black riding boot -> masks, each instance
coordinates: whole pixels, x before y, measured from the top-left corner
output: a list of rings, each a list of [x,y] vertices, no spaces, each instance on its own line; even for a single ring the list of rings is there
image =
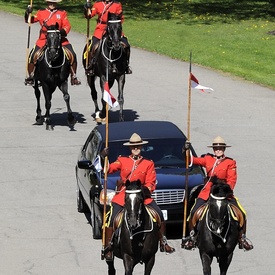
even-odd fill
[[[28,63],[28,75],[30,75],[26,78],[25,79],[25,85],[33,86],[34,84],[34,71],[35,67],[34,63]]]
[[[125,72],[127,74],[132,74],[132,70],[130,66],[129,67],[130,59],[130,48],[129,46],[126,50],[127,58],[127,66]]]
[[[112,243],[112,237],[114,232],[113,227],[106,227],[105,230],[105,234],[104,255],[106,261],[113,261]]]
[[[81,83],[81,81],[77,78],[76,73],[77,68],[77,64],[75,61],[71,66],[71,85],[73,86],[82,84]]]
[[[194,250],[196,247],[196,231],[193,225],[192,221],[192,217],[190,217],[189,220],[189,232],[190,232],[188,237],[182,239],[182,248],[186,249],[187,250]]]
[[[246,238],[246,224],[247,222],[245,218],[244,223],[244,224],[242,228],[239,232],[239,241],[238,239],[239,245],[239,249],[242,249],[246,251],[252,250],[254,248],[253,245],[250,240]]]
[[[166,223],[164,222],[162,222],[161,225],[159,232],[160,248],[160,250],[161,252],[165,252],[170,254],[176,251],[175,250],[174,248],[169,246],[167,242],[166,233]]]
[[[99,43],[98,43],[94,45],[92,45],[92,49],[91,50],[88,54],[88,66],[85,70],[86,75],[94,75],[95,73],[94,69],[95,69],[96,58],[95,54],[96,56],[96,50],[98,49]]]

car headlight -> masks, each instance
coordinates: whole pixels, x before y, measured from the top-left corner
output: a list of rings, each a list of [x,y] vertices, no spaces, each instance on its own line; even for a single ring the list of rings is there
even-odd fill
[[[107,188],[106,201],[106,205],[110,205],[111,202],[116,192],[114,190],[108,189]],[[100,204],[103,205],[104,205],[104,189],[102,189],[100,193]]]

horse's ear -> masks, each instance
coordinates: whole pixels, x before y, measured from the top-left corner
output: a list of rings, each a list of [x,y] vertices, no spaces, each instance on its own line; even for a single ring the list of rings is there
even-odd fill
[[[130,182],[128,178],[125,183],[126,188],[128,188],[128,187],[130,184]]]
[[[212,185],[216,185],[218,183],[218,179],[216,175],[215,175],[211,177],[211,182],[214,184]]]
[[[138,187],[141,188],[142,185],[140,180],[138,178],[137,182],[136,182]]]
[[[59,25],[56,21],[55,29],[58,30],[59,30]]]

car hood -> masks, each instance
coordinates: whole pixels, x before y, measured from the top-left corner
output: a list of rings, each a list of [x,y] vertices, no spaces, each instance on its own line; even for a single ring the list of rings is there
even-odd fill
[[[185,188],[186,174],[186,169],[182,168],[158,168],[156,169],[157,179],[157,190],[166,189],[183,189]],[[195,168],[195,169],[191,168],[190,170],[189,168],[188,181],[188,186],[189,188],[193,188],[193,187],[204,183],[204,178],[203,174],[199,169]],[[108,175],[107,186],[108,189],[115,189],[117,180],[120,179],[119,173],[113,173],[115,174]]]

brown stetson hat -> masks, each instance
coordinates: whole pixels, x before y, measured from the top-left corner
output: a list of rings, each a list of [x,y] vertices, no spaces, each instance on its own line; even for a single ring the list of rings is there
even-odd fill
[[[209,147],[213,148],[216,147],[232,147],[228,145],[227,146],[223,138],[219,136],[217,136],[213,141],[212,145],[206,146]]]
[[[139,135],[135,133],[133,133],[129,140],[130,141],[123,144],[123,145],[127,146],[131,146],[140,145],[146,144],[149,142],[147,141],[143,141]]]

